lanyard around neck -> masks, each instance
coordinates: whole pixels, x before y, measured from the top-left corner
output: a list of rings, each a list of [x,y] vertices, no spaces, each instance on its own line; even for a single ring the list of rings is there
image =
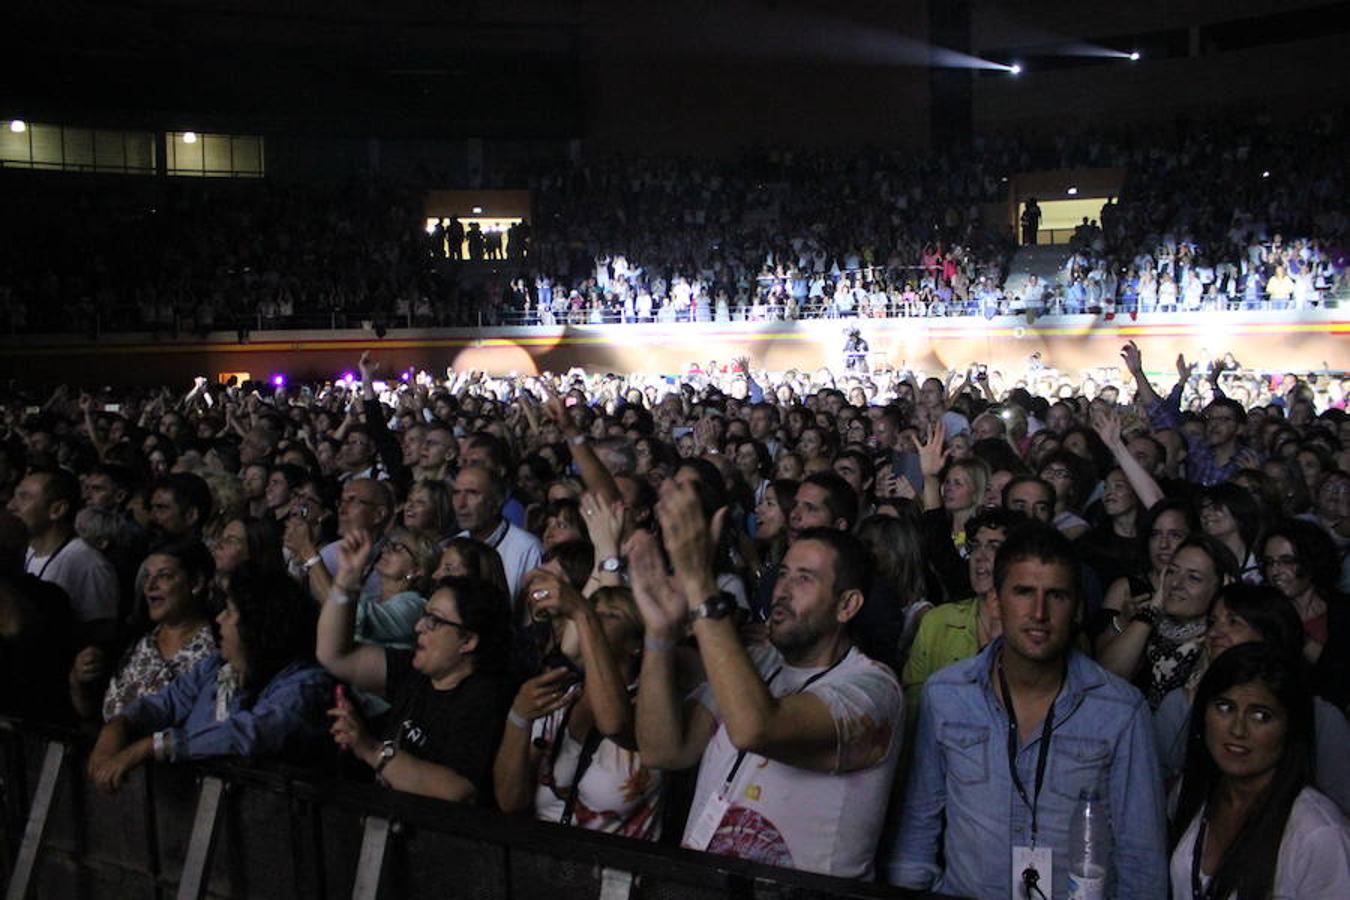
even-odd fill
[[[48,568],[69,544],[74,540],[75,536],[72,534],[66,538],[56,550],[50,555],[42,566],[37,574],[37,578],[41,580]]]
[[[1010,688],[1000,659],[996,666],[1001,692],[1009,722],[1007,742],[1007,753],[1010,773],[1015,789],[1031,813],[1031,847],[1035,849],[1038,833],[1037,811],[1039,796],[1043,785],[1054,721],[1054,705],[1063,689],[1067,675],[1066,671],[1045,715],[1038,752],[1033,792],[1030,797],[1017,769],[1016,759],[1020,745],[1019,727]]]
[[[794,693],[800,694],[804,692],[813,684],[827,675],[842,663],[849,654],[848,650],[846,653],[828,667],[808,678]],[[728,792],[735,778],[749,751],[741,749],[722,786],[722,791],[724,795]],[[783,667],[779,667],[769,677],[766,681],[766,687],[770,686],[781,672]]]

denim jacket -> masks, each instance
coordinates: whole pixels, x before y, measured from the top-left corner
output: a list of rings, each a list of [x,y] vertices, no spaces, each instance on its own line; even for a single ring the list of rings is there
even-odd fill
[[[143,696],[126,707],[122,713],[138,732],[167,731],[168,759],[178,760],[227,755],[266,756],[302,751],[323,745],[327,729],[326,710],[331,704],[333,680],[315,664],[293,663],[276,674],[262,690],[251,707],[244,710],[238,696],[219,697],[219,676],[224,661],[217,652],[180,676],[160,693]]]
[[[1012,784],[1007,757],[1008,718],[996,698],[990,669],[1004,641],[997,639],[976,656],[952,665],[929,677],[921,703],[912,764],[893,837],[881,863],[888,882],[905,887],[980,898],[1010,895],[1012,847],[1030,844],[1031,813]],[[1067,897],[1069,823],[1082,788],[1095,788],[1106,806],[1112,833],[1110,895],[1123,898],[1166,898],[1168,883],[1163,792],[1149,710],[1140,692],[1079,653],[1070,652],[1065,684],[1053,706],[1053,730],[1044,783],[1038,802],[1038,846],[1053,848],[1053,897]],[[1022,735],[1015,765],[1029,796],[1033,793],[1041,731]]]

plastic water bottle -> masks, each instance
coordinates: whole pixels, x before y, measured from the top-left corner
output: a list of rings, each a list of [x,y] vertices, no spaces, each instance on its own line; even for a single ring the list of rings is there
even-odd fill
[[[1069,900],[1105,900],[1111,836],[1109,822],[1101,799],[1095,790],[1082,789],[1070,824],[1068,852],[1069,857],[1068,890]]]

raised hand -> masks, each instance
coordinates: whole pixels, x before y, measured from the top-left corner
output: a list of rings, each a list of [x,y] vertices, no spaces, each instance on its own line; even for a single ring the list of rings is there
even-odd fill
[[[358,361],[358,367],[363,384],[370,384],[380,365],[372,357],[371,350],[364,350]]]
[[[1128,341],[1121,350],[1121,357],[1128,371],[1135,375],[1141,374],[1143,370],[1142,355],[1134,341]]]
[[[929,439],[925,442],[920,435],[916,440],[922,474],[926,477],[935,477],[940,474],[944,463],[949,455],[949,451],[944,448],[945,436],[945,426],[940,419],[929,428]]]
[[[343,538],[338,546],[337,554],[338,570],[335,580],[338,587],[347,591],[359,590],[362,573],[372,551],[373,543],[371,536],[363,529],[357,529]]]
[[[1179,353],[1176,360],[1176,368],[1179,380],[1183,382],[1188,382],[1196,366],[1194,362],[1188,363],[1183,354]]]
[[[607,504],[597,493],[587,491],[582,495],[580,505],[581,512],[598,558],[617,555],[622,532],[626,507],[622,499]]]
[[[1101,438],[1108,448],[1115,448],[1122,443],[1120,418],[1115,411],[1100,407],[1093,410],[1092,417],[1092,426]]]
[[[677,639],[683,636],[685,622],[689,606],[682,589],[666,571],[655,536],[644,530],[639,530],[632,535],[624,545],[624,554],[628,560],[631,583],[635,599],[647,633],[653,637],[663,639]]]

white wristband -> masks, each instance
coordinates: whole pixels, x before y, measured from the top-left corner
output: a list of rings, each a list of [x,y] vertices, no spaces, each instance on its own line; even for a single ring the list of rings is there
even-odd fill
[[[330,589],[328,600],[340,606],[348,605],[352,599],[352,595],[335,584]]]
[[[513,710],[509,710],[507,719],[510,724],[523,731],[529,732],[531,729],[531,722]]]
[[[322,562],[321,555],[315,554],[302,563],[302,568],[305,572],[309,572],[314,567]]]

